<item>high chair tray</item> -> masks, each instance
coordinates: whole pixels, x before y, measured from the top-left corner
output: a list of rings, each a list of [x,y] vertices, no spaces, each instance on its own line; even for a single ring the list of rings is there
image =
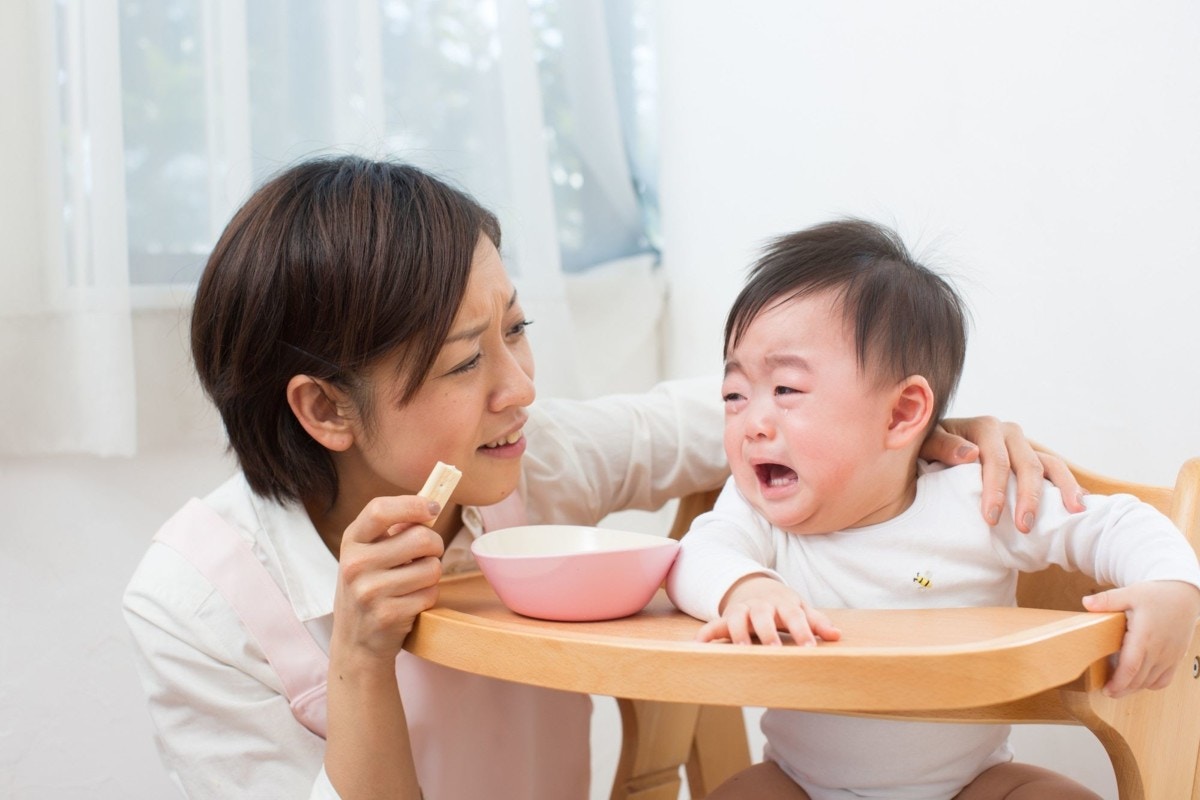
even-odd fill
[[[842,632],[842,641],[811,646],[743,646],[692,641],[701,622],[675,610],[661,589],[643,612],[623,619],[599,622],[552,622],[522,617],[506,609],[479,572],[443,580],[437,606],[421,614],[404,647],[433,662],[480,675],[560,689],[638,699],[722,705],[766,706],[824,711],[914,712],[936,718],[971,718],[978,707],[1010,703],[1013,721],[1024,718],[1019,700],[1069,684],[1086,690],[1099,687],[1106,678],[1108,656],[1118,650],[1126,627],[1124,615],[1007,607],[900,610],[828,609],[827,613]],[[1031,703],[1029,720],[1038,718]]]

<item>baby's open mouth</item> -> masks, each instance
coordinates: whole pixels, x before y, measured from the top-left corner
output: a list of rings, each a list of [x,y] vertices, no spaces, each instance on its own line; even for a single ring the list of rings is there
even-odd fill
[[[755,465],[755,471],[761,484],[765,486],[782,486],[795,483],[798,479],[796,472],[791,468],[781,464],[766,463]]]

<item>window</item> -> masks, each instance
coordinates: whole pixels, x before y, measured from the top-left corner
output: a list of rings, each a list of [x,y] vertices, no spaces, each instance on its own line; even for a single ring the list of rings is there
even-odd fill
[[[137,286],[192,284],[211,247],[236,206],[268,175],[302,157],[329,152],[353,152],[412,161],[463,187],[498,213],[507,230],[526,218],[514,152],[539,137],[544,147],[541,179],[550,185],[555,236],[562,270],[575,273],[616,258],[655,251],[656,225],[653,137],[654,65],[648,0],[609,2],[564,0],[367,0],[355,3],[266,1],[213,3],[196,0],[118,0],[120,87],[130,284]],[[529,110],[540,113],[540,124],[521,118]],[[513,266],[523,271],[519,252]]]

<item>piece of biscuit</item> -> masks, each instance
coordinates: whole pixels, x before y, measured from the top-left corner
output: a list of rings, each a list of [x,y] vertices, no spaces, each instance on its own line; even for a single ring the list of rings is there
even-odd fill
[[[430,474],[424,486],[418,494],[423,497],[436,502],[444,509],[463,473],[455,467],[439,461]],[[436,517],[427,524],[431,526],[436,522]]]

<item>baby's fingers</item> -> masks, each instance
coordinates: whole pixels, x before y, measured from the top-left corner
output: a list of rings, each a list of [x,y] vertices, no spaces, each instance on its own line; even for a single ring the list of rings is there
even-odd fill
[[[1119,698],[1137,691],[1145,684],[1149,674],[1150,666],[1145,657],[1145,652],[1138,647],[1125,647],[1121,651],[1117,662],[1117,666],[1109,680],[1103,688],[1104,693],[1110,697]]]
[[[698,630],[695,636],[695,641],[702,642],[725,640],[730,638],[727,624],[725,618],[722,617],[708,622],[701,626]]]
[[[813,609],[809,609],[807,613],[808,624],[813,632],[824,641],[836,641],[840,639],[840,630],[832,622],[827,615],[820,611]]]
[[[1158,690],[1166,688],[1171,682],[1177,668],[1177,664],[1169,664],[1155,673],[1152,672],[1144,688],[1152,690]]]
[[[738,607],[726,611],[725,615],[728,637],[733,644],[752,644],[750,612],[747,607]]]
[[[754,632],[763,645],[782,645],[782,640],[779,634],[777,621],[778,617],[775,607],[771,605],[758,605],[751,608],[750,613],[750,622]],[[807,623],[802,623],[805,631],[807,632]],[[807,633],[809,640],[813,639],[811,633]],[[799,615],[803,621],[803,611]]]

